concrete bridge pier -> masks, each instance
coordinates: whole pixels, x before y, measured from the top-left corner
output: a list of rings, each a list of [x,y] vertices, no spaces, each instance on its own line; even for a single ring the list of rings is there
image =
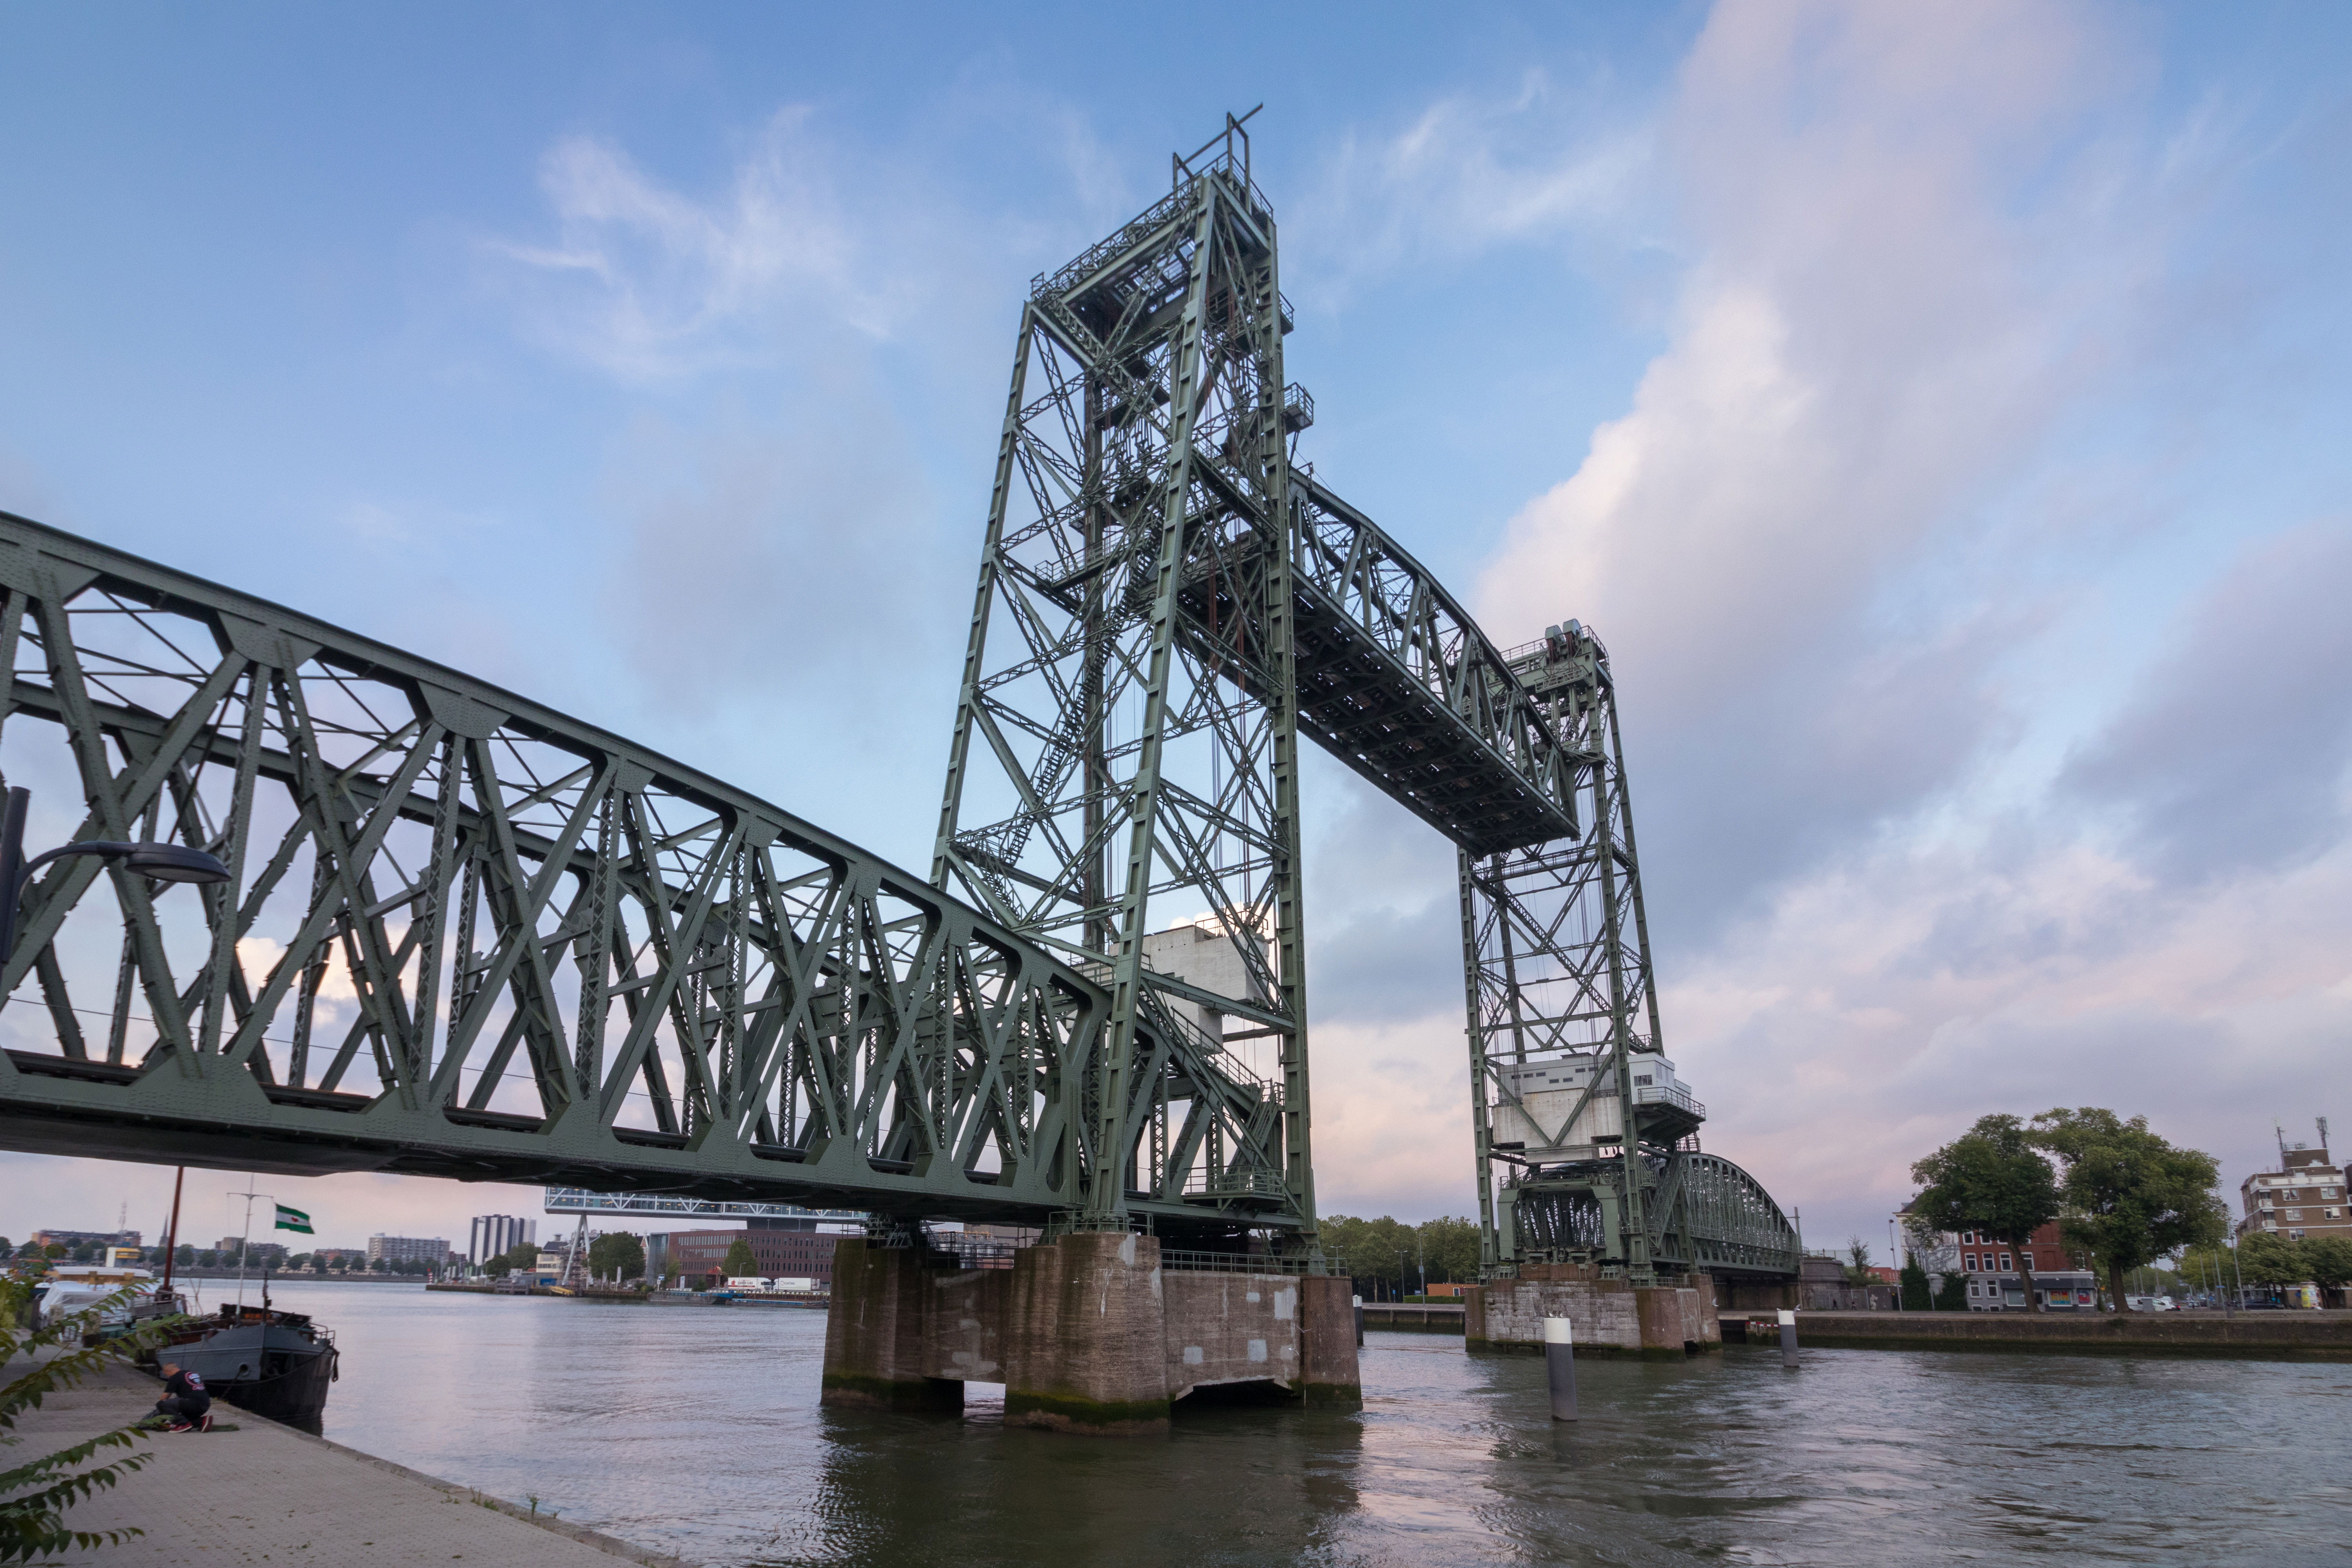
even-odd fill
[[[1623,1279],[1604,1278],[1597,1266],[1575,1264],[1542,1264],[1523,1266],[1515,1278],[1492,1279],[1464,1291],[1465,1345],[1470,1350],[1541,1349],[1544,1319],[1561,1316],[1574,1322],[1576,1353],[1673,1358],[1722,1348],[1715,1280],[1704,1272],[1664,1277],[1658,1285],[1637,1287]]]
[[[836,1249],[822,1402],[832,1406],[960,1410],[964,1381],[1003,1382],[1008,1423],[1087,1435],[1137,1435],[1165,1431],[1172,1405],[1199,1386],[1257,1383],[1304,1404],[1349,1405],[1361,1402],[1348,1279],[1255,1272],[1242,1258],[1232,1271],[1168,1270],[1156,1238],[1128,1233],[1076,1233],[1021,1250],[1010,1270],[946,1268],[919,1249],[845,1239]]]

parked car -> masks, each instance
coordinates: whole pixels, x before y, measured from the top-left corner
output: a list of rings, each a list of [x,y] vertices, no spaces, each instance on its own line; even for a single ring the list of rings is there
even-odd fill
[[[2133,1310],[2145,1311],[2168,1311],[2178,1310],[2178,1305],[2169,1295],[2126,1296],[2127,1306]]]

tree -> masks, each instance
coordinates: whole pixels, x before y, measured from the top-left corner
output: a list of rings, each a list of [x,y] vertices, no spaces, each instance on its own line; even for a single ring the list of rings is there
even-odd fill
[[[619,1280],[633,1279],[643,1276],[646,1267],[645,1249],[641,1238],[631,1233],[613,1233],[597,1237],[591,1243],[588,1255],[591,1269],[597,1276]]]
[[[1966,1283],[1963,1278],[1957,1270],[1946,1276],[1943,1286],[1935,1297],[1934,1310],[1940,1311],[1963,1311],[1967,1310]]]
[[[2339,1289],[2352,1283],[2352,1240],[2338,1237],[2309,1237],[2302,1245],[2311,1280],[2324,1287]]]
[[[2218,1162],[2210,1153],[2176,1147],[2148,1129],[2144,1115],[2124,1121],[2107,1110],[2087,1107],[2071,1110],[2060,1107],[2034,1118],[2032,1138],[2059,1159],[2065,1170],[2061,1194],[2067,1213],[2062,1231],[2069,1244],[2091,1252],[2105,1273],[2116,1310],[2130,1310],[2125,1289],[2125,1273],[2190,1246],[2219,1240],[2226,1229],[2226,1210],[2213,1190],[2219,1180]]]
[[[1901,1304],[1905,1310],[1927,1310],[1931,1309],[1931,1293],[1930,1283],[1926,1270],[1915,1257],[1906,1258],[1900,1274]]]
[[[523,1243],[487,1260],[485,1269],[495,1277],[502,1277],[510,1272],[527,1270],[535,1267],[539,1249],[535,1243]]]
[[[2055,1176],[2021,1119],[2002,1113],[1980,1117],[1969,1132],[1914,1164],[1913,1176],[1926,1185],[1911,1205],[1912,1211],[1937,1231],[1977,1230],[2016,1251],[2028,1309],[2042,1310],[2024,1247],[2034,1233],[2058,1215],[2059,1201]]]
[[[1871,1253],[1869,1246],[1859,1237],[1850,1237],[1847,1252],[1847,1261],[1843,1267],[1846,1282],[1851,1286],[1866,1287],[1877,1281],[1871,1264]]]
[[[758,1261],[745,1237],[739,1234],[729,1247],[722,1266],[722,1273],[729,1278],[757,1277],[759,1270]]]
[[[152,1453],[137,1451],[145,1436],[142,1419],[21,1464],[0,1468],[0,1561],[27,1560],[73,1550],[119,1544],[145,1533],[135,1527],[92,1532],[70,1529],[66,1521],[67,1510],[152,1461]],[[128,1287],[89,1310],[28,1331],[18,1327],[29,1306],[30,1283],[21,1279],[0,1279],[0,1366],[23,1353],[33,1364],[0,1386],[0,1436],[8,1433],[26,1411],[38,1407],[47,1395],[72,1388],[117,1360],[125,1362],[159,1344],[185,1319],[159,1318],[85,1348],[68,1349],[97,1330],[103,1312],[130,1305],[134,1294]],[[97,1466],[88,1464],[103,1449],[126,1449],[126,1456]]]
[[[2272,1233],[2257,1231],[2247,1235],[2240,1247],[2239,1271],[2247,1283],[2273,1287],[2301,1283],[2312,1279],[2313,1270],[2305,1251],[2309,1244],[2284,1237]]]
[[[1466,1217],[1448,1216],[1427,1221],[1417,1229],[1422,1256],[1429,1281],[1474,1282],[1478,1279],[1481,1263],[1481,1237],[1476,1222]]]
[[[194,1244],[181,1244],[175,1248],[174,1258],[179,1268],[192,1268],[195,1266],[197,1255]]]

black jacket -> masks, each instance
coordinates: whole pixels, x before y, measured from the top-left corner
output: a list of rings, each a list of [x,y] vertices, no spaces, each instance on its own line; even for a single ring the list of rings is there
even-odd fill
[[[192,1372],[183,1370],[173,1374],[165,1381],[166,1396],[175,1396],[183,1401],[183,1409],[188,1414],[200,1414],[209,1407],[210,1396],[200,1375]]]

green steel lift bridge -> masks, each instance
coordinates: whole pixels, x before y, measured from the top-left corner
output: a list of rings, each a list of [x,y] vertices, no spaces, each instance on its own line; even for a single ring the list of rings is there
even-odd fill
[[[0,981],[0,1147],[306,1174],[366,1169],[710,1200],[856,1209],[899,1226],[931,1216],[1154,1233],[1210,1252],[1262,1243],[1317,1268],[1297,746],[1309,737],[1460,847],[1478,1182],[1490,1270],[1540,1258],[1599,1258],[1640,1277],[1689,1267],[1790,1273],[1794,1238],[1769,1197],[1734,1165],[1696,1151],[1696,1102],[1642,1092],[1660,1044],[1607,657],[1580,626],[1507,656],[1398,542],[1293,459],[1313,402],[1286,376],[1275,216],[1251,177],[1247,132],[1232,117],[1146,213],[1033,288],[1022,312],[932,864],[919,877],[732,785],[467,676],[240,593],[0,513],[0,768],[44,804],[79,803],[74,839],[157,840],[208,850],[230,869],[226,885],[171,887],[90,857],[57,861],[31,882]],[[1526,1074],[1549,1060],[1586,1062],[1587,1100],[1562,1122]],[[1615,1142],[1554,1136],[1611,1100],[1635,1110]]]

